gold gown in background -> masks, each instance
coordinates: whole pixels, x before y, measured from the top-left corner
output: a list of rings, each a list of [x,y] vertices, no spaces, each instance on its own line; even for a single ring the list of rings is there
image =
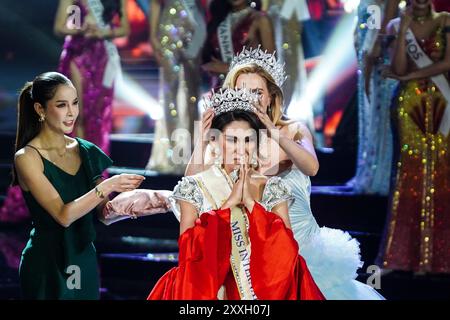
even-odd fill
[[[158,31],[158,37],[164,58],[160,67],[160,80],[159,91],[160,103],[164,111],[164,117],[156,122],[155,137],[150,159],[147,165],[147,169],[166,173],[183,174],[191,151],[192,135],[194,131],[194,121],[198,120],[198,100],[200,83],[201,79],[199,65],[200,67],[199,53],[204,41],[196,45],[198,49],[196,54],[192,57],[187,54],[188,46],[193,43],[194,34],[200,26],[204,26],[203,16],[192,15],[186,7],[187,2],[196,4],[195,0],[188,1],[174,0],[163,1]]]
[[[405,82],[402,86],[398,97],[398,106],[394,114],[394,120],[396,124],[398,162],[396,163],[397,171],[395,185],[387,228],[388,228],[381,257],[383,267],[389,269],[423,272],[450,273],[450,175],[449,138],[438,131],[447,102],[444,97],[430,78]],[[432,60],[438,61],[443,59],[446,45],[445,40],[445,34],[442,28],[438,28],[431,38],[419,42],[425,53],[431,57],[440,57]]]

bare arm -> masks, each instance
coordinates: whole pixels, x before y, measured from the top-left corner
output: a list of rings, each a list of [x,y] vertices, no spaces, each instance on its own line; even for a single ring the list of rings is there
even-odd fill
[[[391,65],[392,71],[396,74],[400,76],[405,75],[408,71],[408,58],[406,46],[406,34],[412,20],[412,15],[409,10],[406,10],[401,17],[399,29],[397,34],[397,38],[394,45],[394,52]],[[394,28],[390,22],[390,26],[393,30]]]
[[[163,58],[160,43],[158,37],[158,28],[160,19],[161,9],[161,4],[159,0],[148,0],[150,1],[149,5],[151,9],[150,10],[150,19],[149,28],[150,42],[153,50],[153,54],[156,60],[160,66],[163,62]]]
[[[180,216],[180,235],[182,234],[188,229],[195,226],[195,222],[198,217],[198,213],[195,207],[191,204],[185,201],[181,201],[179,200],[178,202],[180,206],[181,215]]]
[[[382,34],[386,33],[386,29],[389,22],[397,16],[398,8],[400,1],[401,0],[387,0],[387,3],[384,9],[384,13],[380,31],[381,35]]]
[[[443,59],[427,67],[419,69],[410,73],[406,76],[406,80],[410,80],[415,79],[432,77],[438,75],[449,72],[450,70],[450,45],[448,45],[446,47],[445,55]],[[446,14],[445,22],[445,26],[450,29],[450,15]],[[446,32],[446,44],[450,44],[450,32]]]
[[[287,228],[291,229],[291,226],[289,217],[288,206],[287,201],[283,201],[272,208],[271,212],[275,213],[275,214],[281,218]]]
[[[111,25],[111,27],[106,29],[99,29],[97,25],[95,25],[96,32],[94,30],[95,37],[108,40],[120,37],[124,37],[129,35],[130,31],[129,23],[128,18],[127,12],[126,1],[125,0],[121,0],[121,11],[122,13],[119,26],[116,27]]]
[[[130,32],[130,28],[128,18],[128,13],[126,4],[126,0],[121,0],[121,7],[122,15],[120,20],[120,24],[117,28],[112,28],[108,31],[106,33],[104,37],[106,39],[110,39],[120,37],[124,37],[128,36]]]
[[[302,171],[305,174],[309,176],[315,176],[319,169],[319,163],[315,151],[313,143],[312,135],[308,129],[305,125],[299,123],[291,124],[295,129],[302,137],[300,141],[294,141],[293,138],[282,135],[279,136],[278,141],[279,145],[296,167]]]
[[[69,16],[67,10],[70,6],[74,4],[74,0],[60,0],[59,3],[55,19],[54,26],[54,33],[57,35],[62,37],[68,35],[73,35],[82,34],[83,32],[82,27],[78,28],[70,29],[66,26],[68,16]]]
[[[261,46],[263,50],[267,50],[269,52],[274,52],[276,49],[275,45],[275,41],[273,27],[271,20],[266,16],[262,16],[258,21],[258,27],[259,33],[261,40]]]
[[[54,218],[57,223],[64,227],[69,227],[72,223],[85,215],[105,200],[96,195],[95,188],[70,203],[64,204],[59,194],[44,174],[42,161],[35,151],[21,149],[16,153],[15,160],[15,166],[21,187],[25,190],[29,190],[38,203]],[[120,192],[128,188],[133,189],[137,187],[143,180],[135,175],[126,175],[126,179],[119,180],[119,176],[115,176],[100,183],[98,187],[106,198],[113,191]]]

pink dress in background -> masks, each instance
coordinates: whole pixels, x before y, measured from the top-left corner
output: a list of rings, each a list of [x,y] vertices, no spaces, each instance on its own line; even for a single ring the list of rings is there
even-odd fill
[[[84,134],[83,138],[91,142],[99,147],[108,155],[110,154],[110,146],[109,135],[112,129],[112,111],[113,93],[114,87],[109,88],[105,88],[102,83],[108,57],[103,40],[93,39],[88,39],[81,36],[66,36],[58,68],[59,72],[71,78],[70,64],[73,62],[81,74],[83,85],[82,92],[82,96],[78,93],[82,101],[82,109],[79,116],[83,118],[84,130]],[[3,205],[0,210],[0,222],[17,223],[29,219],[30,216],[20,189],[17,185],[9,188]],[[84,19],[88,13],[87,9],[82,0],[74,3],[79,6],[81,10],[81,23],[83,23]]]

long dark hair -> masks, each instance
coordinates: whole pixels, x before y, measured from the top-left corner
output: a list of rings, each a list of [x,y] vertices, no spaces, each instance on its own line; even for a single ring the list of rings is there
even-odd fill
[[[102,3],[104,8],[103,15],[103,19],[106,24],[110,24],[114,18],[115,14],[122,18],[123,11],[122,13],[121,0],[101,0]]]
[[[37,76],[32,82],[27,82],[21,90],[18,101],[17,126],[15,149],[15,153],[27,145],[31,140],[37,136],[41,129],[41,124],[39,121],[39,116],[34,108],[34,103],[40,103],[45,110],[47,102],[53,98],[59,85],[72,85],[71,81],[65,76],[56,72],[47,72]],[[12,184],[15,185],[18,183],[16,173],[14,168],[13,173],[13,179]]]
[[[209,6],[209,20],[207,24],[207,28],[208,42],[217,31],[218,26],[224,21],[228,14],[232,11],[232,7],[228,0],[212,0]],[[209,45],[204,45],[202,53],[202,58],[204,62],[208,62],[212,60],[211,59],[213,48]],[[253,8],[260,11],[261,7],[261,0],[255,0],[253,1],[248,1],[248,3],[255,2],[256,6]]]
[[[260,134],[260,130],[267,128],[259,119],[257,115],[251,112],[245,111],[231,111],[219,115],[213,118],[213,120],[211,124],[211,128],[219,130],[222,132],[226,125],[227,125],[233,121],[246,121],[250,126],[257,134],[257,150],[259,151]]]

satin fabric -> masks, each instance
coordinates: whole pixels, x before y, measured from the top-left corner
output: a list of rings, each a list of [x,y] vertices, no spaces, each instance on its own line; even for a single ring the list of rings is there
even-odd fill
[[[179,238],[179,265],[166,273],[157,283],[149,295],[147,300],[217,300],[218,291],[223,285],[226,289],[225,299],[236,300],[240,298],[230,265],[231,244],[230,209],[208,211],[197,219],[195,226],[185,231]],[[298,253],[298,246],[291,230],[286,228],[281,219],[273,213],[266,211],[260,204],[256,203],[251,213],[247,212],[249,219],[249,235],[251,243],[250,273],[254,290],[258,299],[267,300],[321,300],[325,299],[311,276],[304,260]]]

